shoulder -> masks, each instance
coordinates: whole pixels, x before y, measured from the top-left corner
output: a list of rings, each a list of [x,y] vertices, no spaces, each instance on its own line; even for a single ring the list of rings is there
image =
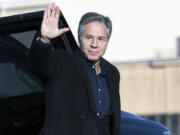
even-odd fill
[[[117,77],[120,78],[120,74],[118,68],[114,65],[105,59],[103,58],[101,58],[102,61],[106,69],[107,69]]]
[[[55,56],[61,56],[59,55],[66,56],[72,56],[77,55],[79,51],[77,50],[79,49],[77,49],[73,51],[69,51],[62,49],[55,49],[54,48],[53,53]]]
[[[63,59],[61,58],[65,59],[69,57],[73,56],[74,52],[73,51],[69,51],[61,49],[54,49],[52,54],[54,58]]]
[[[105,59],[103,58],[101,58],[102,61],[106,68],[110,69],[108,70],[113,70],[115,72],[119,72],[116,66],[111,63]]]
[[[78,63],[80,55],[77,50],[73,51],[69,51],[61,49],[54,49],[52,57],[54,60],[57,60],[63,64],[64,63],[65,64],[66,63],[67,64]]]

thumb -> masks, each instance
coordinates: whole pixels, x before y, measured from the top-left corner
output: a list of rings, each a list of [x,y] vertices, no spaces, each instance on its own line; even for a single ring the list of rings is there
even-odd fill
[[[58,30],[58,34],[60,35],[70,30],[67,26],[66,28],[63,28]]]

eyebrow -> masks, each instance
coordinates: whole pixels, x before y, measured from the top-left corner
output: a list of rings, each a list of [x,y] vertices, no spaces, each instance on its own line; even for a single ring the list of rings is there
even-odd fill
[[[98,36],[98,38],[105,38],[106,39],[108,37],[104,36]],[[85,36],[90,36],[95,37],[93,35],[89,34],[85,34]]]

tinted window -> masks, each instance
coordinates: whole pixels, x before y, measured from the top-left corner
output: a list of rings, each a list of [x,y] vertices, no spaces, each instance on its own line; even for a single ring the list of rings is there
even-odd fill
[[[31,43],[34,36],[36,32],[37,31],[28,31],[30,32],[25,32],[13,34],[11,34],[12,37],[21,43],[28,48],[30,48]]]
[[[8,62],[9,63],[0,63],[0,98],[15,96],[17,96],[32,93],[42,91],[42,87],[31,77],[25,72],[21,69],[15,67],[17,66],[12,63]]]
[[[42,84],[39,78],[38,78],[29,71],[27,70],[26,65],[24,62],[26,61],[25,57],[27,57],[28,51],[27,47],[28,48],[30,47],[35,31],[30,31],[32,32],[26,32],[10,35],[13,37],[3,38],[1,39],[6,39],[5,43],[4,40],[0,41],[0,54],[1,52],[0,59],[0,98],[4,98],[8,97],[24,95],[25,94],[29,94],[38,92],[43,91]]]

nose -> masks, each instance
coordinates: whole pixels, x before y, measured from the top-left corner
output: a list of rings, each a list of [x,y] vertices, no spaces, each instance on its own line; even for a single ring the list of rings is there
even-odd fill
[[[98,43],[97,39],[93,39],[92,44],[91,42],[91,46],[94,48],[97,48],[98,44]]]

